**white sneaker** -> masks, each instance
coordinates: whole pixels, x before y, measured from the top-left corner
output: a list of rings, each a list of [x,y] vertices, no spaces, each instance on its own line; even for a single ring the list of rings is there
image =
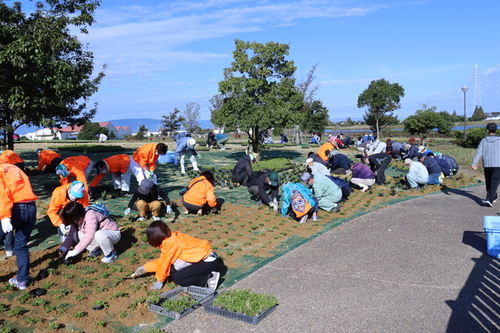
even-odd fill
[[[145,219],[145,217],[140,217],[136,220],[139,221],[144,221]]]
[[[212,290],[216,290],[220,276],[220,273],[215,271],[212,271],[212,277],[207,280],[207,288],[211,289]]]
[[[155,221],[160,221],[161,219],[162,218],[158,216],[154,216],[153,219]]]
[[[7,251],[6,249],[5,253],[6,257],[12,257],[14,255],[13,251]]]
[[[301,218],[299,222],[300,224],[304,224],[307,220],[308,219],[308,215],[307,214],[305,215]]]
[[[359,185],[362,187],[361,192],[364,192],[368,190],[370,188],[366,185]]]

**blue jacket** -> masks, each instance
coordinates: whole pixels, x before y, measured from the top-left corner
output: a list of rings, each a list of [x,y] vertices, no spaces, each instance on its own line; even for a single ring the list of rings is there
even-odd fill
[[[440,174],[441,172],[441,168],[438,162],[435,158],[428,156],[427,155],[424,159],[423,163],[426,167],[428,171],[429,174]]]
[[[176,153],[180,153],[181,151],[185,151],[190,150],[190,149],[194,151],[195,150],[188,147],[187,141],[190,139],[192,139],[192,137],[186,137],[188,136],[180,138],[179,138],[176,143]]]
[[[222,133],[217,134],[215,136],[215,140],[218,141],[219,141],[223,139],[228,137],[228,136]]]
[[[286,217],[291,207],[291,197],[294,190],[297,190],[313,208],[315,204],[311,190],[303,185],[299,183],[286,183],[282,188],[282,200],[281,213],[283,217]]]

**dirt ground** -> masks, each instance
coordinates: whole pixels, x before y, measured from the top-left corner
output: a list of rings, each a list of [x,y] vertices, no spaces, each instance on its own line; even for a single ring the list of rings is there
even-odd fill
[[[8,279],[14,276],[17,269],[14,257],[8,258],[0,257],[0,326],[18,330],[11,332],[41,332],[51,328],[57,332],[153,332],[155,328],[163,327],[169,320],[148,310],[147,303],[176,286],[172,283],[167,283],[160,292],[147,290],[156,281],[153,275],[133,279],[124,279],[147,261],[158,257],[160,251],[151,247],[146,242],[145,229],[151,221],[137,222],[131,217],[123,217],[123,211],[130,197],[110,197],[103,200],[120,226],[122,238],[116,247],[119,253],[118,259],[110,264],[104,264],[95,258],[87,258],[86,251],[70,265],[63,265],[55,254],[59,244],[55,229],[45,218],[45,214],[52,187],[57,185],[57,177],[32,173],[30,177],[40,199],[38,203],[38,229],[34,231],[31,247],[31,284],[25,291],[14,290],[7,284]],[[368,192],[354,191],[338,213],[320,211],[318,222],[302,224],[282,216],[266,207],[253,205],[245,188],[237,187],[217,186],[216,195],[223,205],[220,214],[199,217],[190,215],[186,216],[177,209],[174,215],[163,218],[173,230],[178,230],[196,237],[210,240],[213,247],[224,260],[222,283],[219,289],[227,288],[257,268],[325,231],[335,227],[342,228],[342,223],[362,214],[398,202],[434,192],[478,184],[481,178],[479,173],[463,166],[457,178],[446,180],[445,186],[429,186],[425,189],[406,191],[394,187],[401,175],[402,162],[394,162],[386,177],[390,184],[383,186],[375,186]],[[158,175],[161,186],[168,191],[171,199],[180,206],[178,190],[188,182],[189,178],[180,176],[178,166],[171,163],[159,165]],[[200,164],[218,167],[234,164],[238,157],[243,155],[243,146],[233,143],[226,152],[218,151],[201,152]],[[302,165],[308,150],[300,147],[292,148],[272,149],[263,153],[263,158],[285,156]],[[17,150],[31,167],[36,163],[34,152],[38,147],[47,148],[49,144],[23,144]],[[120,146],[130,149],[129,154],[142,142],[118,142]],[[37,288],[45,289],[47,294],[35,297],[28,294]],[[37,277],[42,269],[48,273],[47,277]],[[110,184],[108,180],[100,186],[109,190]],[[105,305],[101,310],[94,309],[96,303]],[[346,151],[352,157],[356,156],[356,151]]]

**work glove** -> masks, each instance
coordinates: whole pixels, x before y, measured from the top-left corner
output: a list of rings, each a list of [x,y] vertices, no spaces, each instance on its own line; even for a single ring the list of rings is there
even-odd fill
[[[132,209],[128,208],[124,211],[124,215],[127,216],[130,214],[131,210]]]
[[[152,290],[158,290],[162,288],[164,284],[164,282],[158,281],[156,282],[155,282],[153,286],[148,289]]]
[[[71,250],[67,252],[65,259],[66,260],[72,257],[74,257],[79,254],[79,252],[75,250]]]
[[[144,266],[140,266],[140,267],[136,269],[136,271],[130,276],[133,278],[135,278],[145,274],[146,272],[144,268]]]
[[[63,236],[67,236],[69,233],[71,226],[66,226],[65,224],[61,224],[60,223],[59,228]]]
[[[3,218],[2,220],[1,218],[1,223],[3,232],[6,233],[11,232],[13,229],[12,223],[10,218]]]
[[[269,205],[272,209],[273,208],[274,211],[278,211],[278,204],[273,202],[270,202]]]
[[[172,213],[172,209],[170,205],[167,205],[166,207],[166,211],[167,215],[173,214]]]

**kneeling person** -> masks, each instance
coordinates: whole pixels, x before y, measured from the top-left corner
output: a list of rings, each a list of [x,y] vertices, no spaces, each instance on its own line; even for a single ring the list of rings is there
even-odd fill
[[[282,188],[283,195],[282,198],[282,202],[281,213],[283,217],[290,216],[302,224],[306,222],[309,217],[311,216],[314,223],[317,219],[317,214],[319,209],[318,200],[317,198],[313,197],[311,190],[299,183],[285,183]]]

